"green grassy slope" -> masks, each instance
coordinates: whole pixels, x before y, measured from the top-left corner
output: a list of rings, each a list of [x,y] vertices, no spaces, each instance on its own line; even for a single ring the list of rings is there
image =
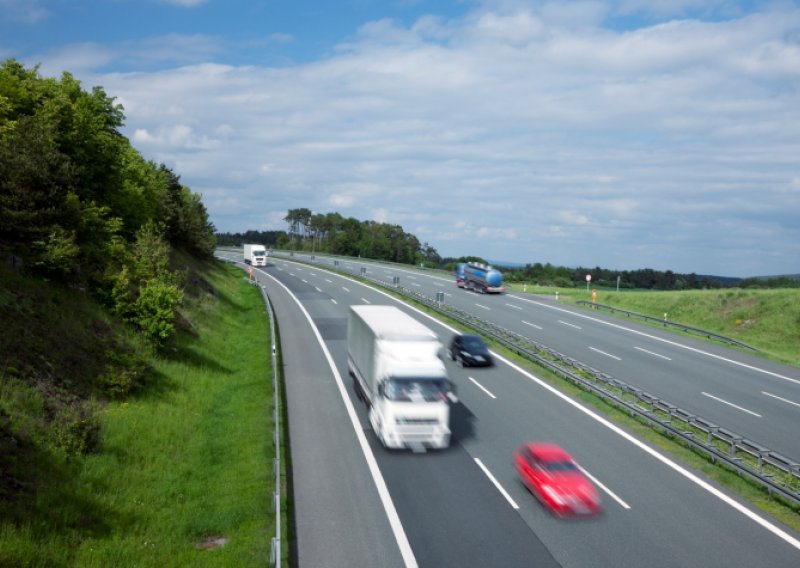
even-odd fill
[[[729,289],[717,290],[666,292],[630,292],[598,291],[598,303],[604,304],[660,318],[666,313],[669,320],[701,328],[733,338],[759,349],[769,356],[786,363],[800,367],[800,289],[781,289],[759,290]]]
[[[116,401],[97,397],[97,383],[109,367],[123,373],[127,367],[105,352],[138,352],[137,341],[79,292],[53,288],[5,273],[0,298],[1,315],[16,314],[21,322],[0,335],[4,368],[0,404],[1,444],[15,439],[13,451],[0,458],[3,498],[0,502],[0,566],[240,566],[265,564],[269,557],[270,535],[274,533],[274,514],[269,511],[274,483],[272,473],[272,391],[268,325],[259,291],[243,282],[240,271],[226,265],[198,265],[183,257],[180,262],[192,264],[180,332],[173,346],[162,356],[145,353],[146,379],[136,394]],[[48,417],[53,406],[73,407],[86,408],[86,418],[95,424],[92,450],[83,454],[61,450]],[[39,367],[53,372],[30,373]]]
[[[794,288],[778,289],[730,289],[675,291],[617,291],[598,288],[596,302],[661,319],[667,314],[668,320],[696,327],[733,338],[760,350],[762,355],[781,362],[800,367],[800,289]],[[591,301],[591,293],[583,288],[555,288],[522,283],[507,284],[511,293],[522,291],[554,297],[558,294],[559,301],[573,303],[580,300]]]

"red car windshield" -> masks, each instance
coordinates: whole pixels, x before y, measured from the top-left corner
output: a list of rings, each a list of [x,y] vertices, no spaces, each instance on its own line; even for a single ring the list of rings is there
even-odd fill
[[[577,468],[573,462],[569,461],[545,461],[541,463],[545,469],[551,472],[556,472],[565,473],[570,472],[577,471]]]

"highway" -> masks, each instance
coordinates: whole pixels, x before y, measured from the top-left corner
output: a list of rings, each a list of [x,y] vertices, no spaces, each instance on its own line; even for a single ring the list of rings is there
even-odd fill
[[[454,279],[429,271],[420,271],[399,266],[350,260],[341,262],[340,267],[358,274],[363,266],[370,276],[390,281],[397,276],[400,285],[433,298],[437,292],[445,293],[445,302],[543,344],[696,415],[737,433],[800,463],[800,437],[796,434],[800,419],[800,369],[765,360],[754,355],[599,312],[563,304],[553,298],[524,294],[482,295],[455,288]],[[315,260],[322,265],[331,265],[332,259],[317,256]]]
[[[346,367],[346,318],[349,305],[368,303],[397,304],[386,294],[324,270],[272,257],[270,267],[253,271],[273,302],[281,334],[292,452],[298,564],[302,566],[728,566],[797,566],[800,562],[798,534],[772,521],[532,375],[502,360],[492,369],[463,369],[448,362],[448,371],[458,388],[460,403],[453,407],[451,449],[423,454],[382,449],[369,427],[364,406],[356,397]],[[606,512],[599,518],[582,520],[553,519],[519,482],[510,461],[515,447],[527,440],[553,440],[572,453],[604,492]],[[610,354],[614,347],[589,334],[608,334],[607,326],[544,307],[534,324],[558,329],[559,320],[585,328],[593,348]],[[453,331],[406,307],[448,342]],[[510,296],[468,296],[466,302],[509,302]],[[682,348],[675,347],[661,354],[675,358]],[[509,314],[522,311],[506,305]],[[452,289],[449,300],[462,291]]]

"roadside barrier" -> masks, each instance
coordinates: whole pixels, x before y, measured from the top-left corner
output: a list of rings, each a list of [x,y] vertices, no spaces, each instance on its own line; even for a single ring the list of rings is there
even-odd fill
[[[758,351],[758,349],[735,339],[703,329],[676,322],[669,321],[665,318],[663,319],[606,305],[583,300],[577,300],[576,304],[597,308],[606,309],[614,313],[622,313],[629,317],[634,316],[645,320],[659,323],[665,326],[675,327],[687,332],[691,332],[711,338],[733,345],[754,351]]]

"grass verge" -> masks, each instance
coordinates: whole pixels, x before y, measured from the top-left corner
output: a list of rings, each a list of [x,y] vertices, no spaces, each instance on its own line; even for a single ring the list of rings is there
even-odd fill
[[[39,486],[31,515],[27,522],[0,522],[0,564],[14,566],[259,566],[269,562],[271,537],[275,534],[275,514],[271,510],[271,496],[274,489],[272,432],[273,400],[268,323],[259,291],[242,280],[240,270],[227,265],[218,265],[203,274],[215,292],[190,296],[185,314],[187,324],[168,356],[151,358],[154,377],[146,391],[125,401],[107,404],[101,414],[102,436],[100,451],[58,469],[70,473]]]
[[[800,368],[800,351],[796,348],[800,340],[800,289],[794,288],[778,289],[733,289],[669,291],[619,291],[598,289],[597,303],[661,319],[666,314],[669,320],[706,330],[738,340],[759,350],[759,356]],[[574,303],[579,300],[591,301],[591,294],[584,289],[576,288],[571,289],[544,287],[514,283],[511,287],[512,292],[524,291],[535,294],[544,294],[554,298],[557,292],[559,300],[565,303]],[[639,324],[663,327],[656,323],[634,318]],[[686,333],[689,337],[704,338],[696,333]],[[669,328],[676,333],[683,333],[675,328]]]

